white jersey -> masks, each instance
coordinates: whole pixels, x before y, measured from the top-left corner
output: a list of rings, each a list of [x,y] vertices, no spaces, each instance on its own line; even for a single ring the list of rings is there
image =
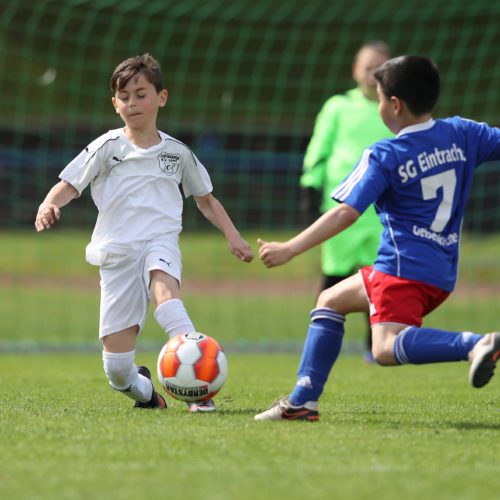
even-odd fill
[[[159,238],[167,238],[176,242],[182,229],[183,200],[179,187],[181,183],[185,196],[204,196],[212,191],[211,180],[205,168],[186,145],[162,132],[160,143],[148,149],[142,149],[129,142],[121,128],[107,132],[95,140],[64,168],[59,177],[72,185],[80,193],[90,184],[92,198],[99,212],[91,241],[87,248],[87,260],[93,264],[99,264],[99,258],[92,257],[106,252],[120,254],[126,254],[137,249],[146,242]]]

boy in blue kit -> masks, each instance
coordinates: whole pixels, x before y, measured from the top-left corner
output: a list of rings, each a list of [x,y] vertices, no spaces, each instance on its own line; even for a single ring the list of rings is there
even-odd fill
[[[255,416],[255,420],[318,420],[317,401],[340,351],[343,337],[345,316],[353,312],[369,312],[373,338],[372,352],[376,361],[384,366],[470,360],[469,381],[473,387],[482,387],[492,378],[500,352],[500,332],[481,335],[470,332],[454,332],[422,327],[422,318],[436,308],[449,296],[456,283],[461,224],[475,168],[487,161],[500,159],[500,129],[457,117],[434,121],[430,115],[439,97],[440,79],[436,65],[426,57],[406,55],[389,60],[375,71],[380,117],[397,138],[381,140],[365,150],[354,170],[331,194],[340,203],[322,216],[297,236],[284,243],[259,241],[259,256],[268,268],[284,264],[294,257],[349,227],[372,202],[384,227],[374,266],[362,268],[359,273],[322,292],[313,310],[298,372],[298,381],[290,396],[276,401],[268,410]]]

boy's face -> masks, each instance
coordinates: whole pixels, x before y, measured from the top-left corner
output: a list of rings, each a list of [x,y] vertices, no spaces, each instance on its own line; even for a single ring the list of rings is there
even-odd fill
[[[117,90],[112,100],[112,102],[117,112],[123,120],[128,128],[133,129],[146,129],[152,125],[156,126],[156,120],[158,108],[165,106],[168,94],[166,90],[163,90],[158,93],[153,84],[148,81],[141,73],[136,77],[132,77],[122,89]]]
[[[371,47],[366,47],[358,53],[352,69],[354,79],[363,93],[368,99],[377,100],[376,86],[376,82],[373,76],[373,71],[387,60],[387,57],[382,53]]]

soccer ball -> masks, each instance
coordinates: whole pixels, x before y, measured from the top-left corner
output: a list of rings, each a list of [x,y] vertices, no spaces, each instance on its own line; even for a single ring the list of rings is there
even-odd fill
[[[222,387],[227,375],[227,360],[223,350],[216,340],[209,336],[198,332],[175,335],[165,345],[158,356],[157,372],[160,383],[168,394],[176,399],[189,402],[210,400]]]

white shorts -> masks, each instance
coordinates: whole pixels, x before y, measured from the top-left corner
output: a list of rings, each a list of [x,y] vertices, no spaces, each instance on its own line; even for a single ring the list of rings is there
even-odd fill
[[[151,298],[149,293],[150,271],[158,269],[174,277],[180,284],[182,267],[180,249],[176,243],[163,241],[150,242],[137,252],[127,255],[105,253],[100,266],[101,290],[99,335],[100,339],[109,334],[137,325],[141,331],[147,318]]]

